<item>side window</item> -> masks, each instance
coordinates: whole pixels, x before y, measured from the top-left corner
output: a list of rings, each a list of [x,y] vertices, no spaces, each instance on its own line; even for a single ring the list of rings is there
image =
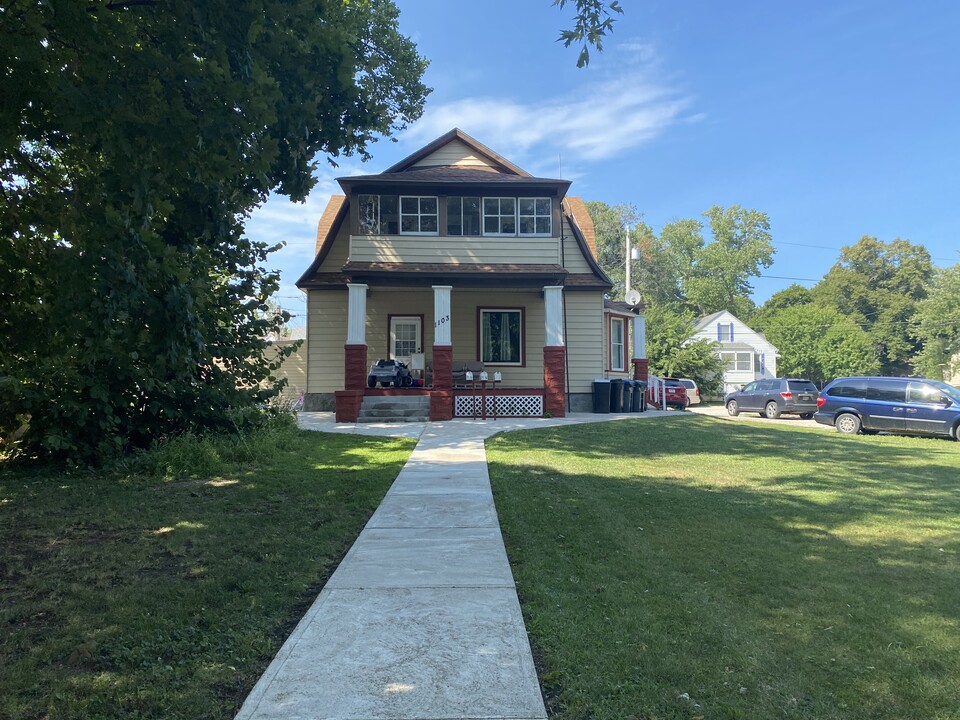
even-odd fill
[[[908,384],[907,393],[907,401],[912,402],[931,404],[943,404],[947,398],[939,389],[929,384],[912,382]]]
[[[829,394],[835,397],[839,397],[856,399],[860,399],[864,398],[866,384],[864,380],[847,380],[836,384],[830,389]]]
[[[742,392],[746,393],[756,391],[758,388],[759,382],[751,382],[742,388]]]
[[[867,385],[866,392],[866,399],[875,401],[894,402],[904,402],[905,398],[905,383],[901,381],[891,380],[874,380]]]

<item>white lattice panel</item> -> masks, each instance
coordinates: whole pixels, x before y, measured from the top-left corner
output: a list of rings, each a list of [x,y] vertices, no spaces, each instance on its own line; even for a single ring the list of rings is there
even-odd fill
[[[499,395],[495,398],[489,394],[485,399],[487,416],[494,416],[494,399],[496,403],[496,415],[504,417],[543,417],[543,397],[539,395]],[[480,396],[458,395],[455,399],[454,416],[459,417],[472,417],[476,411],[477,416],[482,415],[482,403],[484,399]]]

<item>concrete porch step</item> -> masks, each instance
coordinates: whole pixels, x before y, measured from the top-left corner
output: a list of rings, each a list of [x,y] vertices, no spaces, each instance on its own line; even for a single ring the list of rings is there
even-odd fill
[[[408,417],[429,414],[429,406],[425,407],[395,408],[374,408],[361,410],[360,417],[372,417],[376,418],[393,417]]]
[[[428,416],[417,415],[415,416],[410,416],[398,417],[394,416],[386,417],[364,416],[358,417],[356,422],[365,424],[376,423],[410,423],[429,422]]]

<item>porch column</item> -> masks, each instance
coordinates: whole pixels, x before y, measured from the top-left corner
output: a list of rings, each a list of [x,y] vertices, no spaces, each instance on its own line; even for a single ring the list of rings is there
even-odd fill
[[[367,348],[365,336],[367,284],[348,283],[348,301],[347,334],[344,350],[344,390],[335,392],[337,422],[356,422],[359,414],[365,387],[368,370],[367,363]]]
[[[649,376],[648,367],[648,361],[646,351],[646,331],[645,318],[642,314],[634,317],[633,324],[633,354],[632,363],[634,366],[634,379],[637,380],[647,381]]]
[[[450,420],[453,416],[452,367],[451,316],[451,294],[452,286],[433,286],[434,296],[434,343],[432,348],[433,384],[430,415],[431,420]]]
[[[566,351],[565,347],[562,286],[544,286],[545,327],[544,362],[544,413],[557,417],[565,416]]]

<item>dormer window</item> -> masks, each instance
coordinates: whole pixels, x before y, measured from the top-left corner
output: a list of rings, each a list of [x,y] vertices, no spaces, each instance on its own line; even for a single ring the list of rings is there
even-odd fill
[[[462,197],[456,196],[447,198],[447,236],[477,236],[481,235],[480,222],[480,197]]]
[[[361,234],[376,235],[389,235],[398,233],[398,227],[397,196],[366,195],[362,194],[358,196],[359,231]]]
[[[490,236],[501,235],[516,236],[516,211],[517,199],[509,197],[484,197],[483,202],[483,234]]]
[[[547,198],[519,198],[518,204],[519,224],[519,236],[550,236],[552,229],[552,215],[551,200]]]
[[[438,234],[439,223],[438,216],[438,198],[434,196],[400,196],[400,234],[433,235]]]

